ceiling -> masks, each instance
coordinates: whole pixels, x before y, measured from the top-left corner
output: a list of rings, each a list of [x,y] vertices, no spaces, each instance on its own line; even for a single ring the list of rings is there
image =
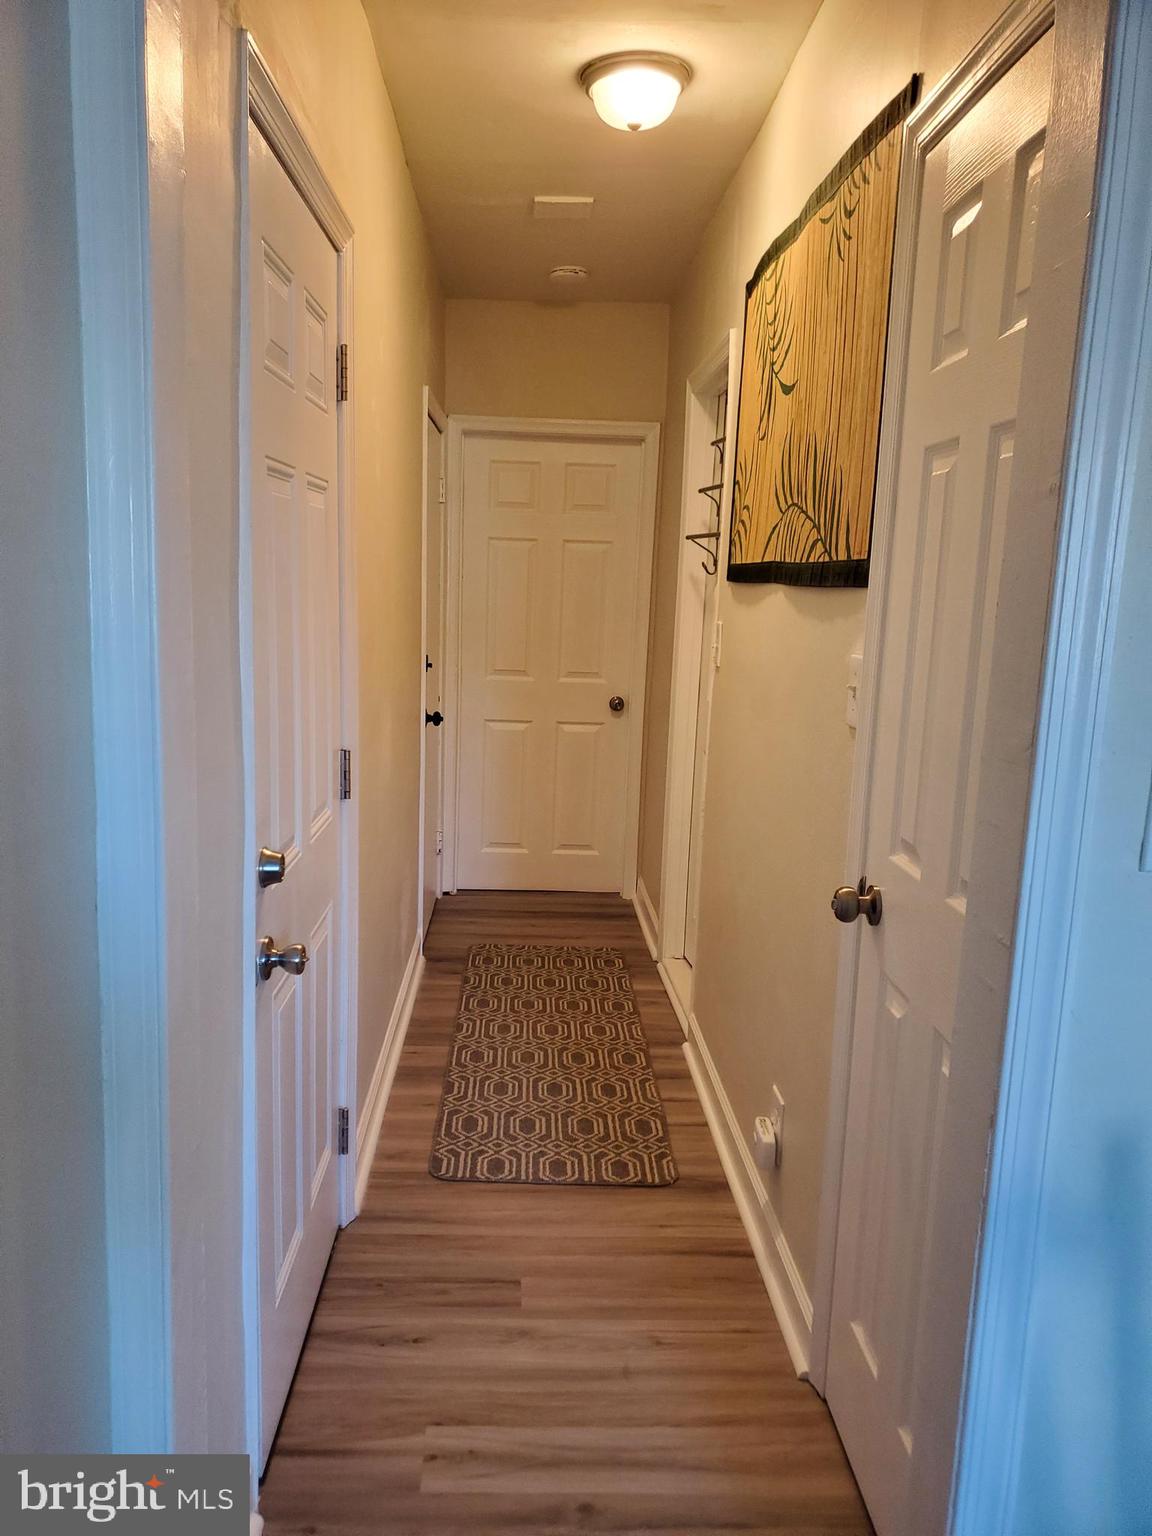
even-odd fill
[[[764,117],[816,10],[820,0],[363,0],[446,292],[451,297],[555,299],[547,274],[555,264],[576,263],[590,269],[578,297],[591,300],[666,300]],[[684,56],[695,74],[671,120],[656,129],[630,136],[602,124],[575,79],[580,66],[599,54],[627,49],[659,50]],[[535,195],[594,196],[594,212],[588,222],[546,222],[532,218],[531,199]]]

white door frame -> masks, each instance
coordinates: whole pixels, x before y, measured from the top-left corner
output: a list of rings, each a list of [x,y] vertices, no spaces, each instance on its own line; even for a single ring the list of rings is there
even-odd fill
[[[456,891],[460,737],[457,729],[460,705],[462,572],[460,562],[463,528],[463,458],[466,439],[473,437],[512,437],[597,440],[636,444],[642,451],[636,598],[633,632],[635,679],[630,708],[622,896],[632,900],[636,890],[644,713],[659,459],[660,431],[659,423],[493,417],[463,415],[449,417],[448,450],[448,545],[446,637],[444,678],[446,709],[443,890]]]
[[[98,936],[104,1105],[110,1443],[120,1452],[169,1449],[173,1435],[172,1256],[168,1138],[168,1039],[191,994],[173,973],[181,952],[183,916],[166,867],[166,852],[196,833],[181,767],[195,728],[187,698],[171,686],[161,660],[176,651],[193,609],[186,565],[170,553],[185,537],[187,506],[178,483],[157,491],[154,456],[161,402],[181,399],[153,353],[156,302],[152,292],[153,243],[168,227],[169,207],[149,202],[150,146],[145,78],[145,6],[101,6],[72,0],[69,7],[73,141],[75,158],[87,478]]]
[[[428,705],[427,688],[427,671],[423,662],[429,651],[429,617],[427,595],[428,555],[428,507],[429,473],[426,422],[431,419],[445,439],[443,446],[444,475],[447,480],[447,446],[448,418],[429,386],[422,387],[422,411],[421,415],[422,453],[421,633],[419,738],[420,744],[420,769],[417,922],[422,944],[425,930],[424,893],[426,765],[427,753],[427,730],[425,717]],[[442,595],[446,589],[444,571],[446,548],[441,544]],[[440,784],[442,806],[444,799],[444,783]]]
[[[254,861],[256,848],[254,691],[249,393],[251,313],[247,255],[250,226],[248,163],[250,133],[261,132],[336,251],[338,268],[337,344],[347,345],[349,381],[352,373],[353,299],[353,227],[249,33],[241,30],[239,164],[240,190],[240,595],[242,732],[244,756],[244,811],[247,857],[244,863],[242,977],[244,1060],[244,1218],[247,1418],[250,1453],[258,1465],[260,1442],[259,1192],[254,958],[257,942]],[[353,413],[348,401],[337,403],[340,594],[340,741],[352,754],[353,796],[342,803],[340,817],[340,929],[337,939],[338,1010],[337,1079],[340,1100],[349,1110],[349,1148],[357,1147],[357,1069],[358,800],[355,793],[358,735],[358,658],[355,593]],[[356,1159],[351,1153],[339,1159],[339,1209],[341,1226],[356,1217]]]
[[[1062,324],[1026,353],[1020,401],[1029,429],[1020,437],[1010,505],[1026,510],[1026,529],[1010,516],[1004,556],[1006,593],[1017,579],[1028,600],[1000,605],[981,775],[995,771],[995,753],[1006,751],[1000,723],[1026,734],[1028,698],[1007,701],[994,660],[1010,650],[1023,651],[1040,675],[1044,644],[1043,598],[1025,573],[1054,553],[1059,507],[1053,489],[1061,479],[1076,339],[1067,322],[1078,314],[1093,185],[1095,146],[1087,147],[1100,94],[1100,55],[1106,30],[1108,0],[1015,0],[979,45],[908,119],[902,166],[889,341],[856,755],[844,875],[855,883],[863,867],[878,668],[892,530],[905,357],[917,234],[915,213],[926,154],[977,99],[987,93],[1050,26],[1056,26],[1053,102],[1048,131],[1045,203],[1037,245],[1034,317],[1039,309]],[[982,1014],[979,1033],[985,1042],[1001,1027],[1012,956],[1003,934],[1012,928],[1023,858],[1027,805],[1020,804],[1015,834],[1010,807],[1004,806],[999,829],[978,824],[973,854],[973,929],[962,956],[959,995]],[[853,1025],[859,935],[854,925],[843,934],[839,967],[816,1274],[810,1378],[820,1392],[825,1391]],[[941,1159],[970,1175],[987,1157],[988,1127],[947,1125]],[[967,1323],[967,1307],[960,1318],[934,1316],[933,1349]],[[976,1079],[990,1064],[962,1060],[959,1048],[953,1054],[952,1075]],[[948,1289],[972,1295],[972,1274],[956,1274]]]
[[[734,470],[736,417],[738,405],[742,344],[739,331],[729,329],[688,377],[685,388],[684,444],[667,755],[662,867],[657,913],[655,958],[686,1035],[692,1008],[692,972],[684,960],[695,747],[698,728],[699,687],[704,611],[693,601],[687,579],[692,563],[700,558],[699,547],[686,541],[688,533],[700,527],[703,506],[697,487],[712,470],[712,458],[704,459],[699,433],[706,397],[727,388],[724,467],[720,504],[717,582],[724,580]],[[651,914],[650,894],[641,886],[637,902]]]

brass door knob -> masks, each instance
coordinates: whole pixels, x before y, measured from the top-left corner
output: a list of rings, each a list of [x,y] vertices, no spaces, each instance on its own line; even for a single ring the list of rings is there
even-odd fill
[[[858,887],[844,886],[837,888],[832,897],[831,908],[838,921],[846,924],[853,922],[863,915],[870,926],[879,925],[882,915],[882,895],[880,889],[868,884],[863,876]]]
[[[276,948],[274,939],[270,936],[265,936],[261,941],[258,952],[257,969],[259,979],[263,981],[269,980],[274,969],[278,967],[290,974],[298,976],[304,972],[309,959],[306,947],[301,943],[290,944],[281,949]]]

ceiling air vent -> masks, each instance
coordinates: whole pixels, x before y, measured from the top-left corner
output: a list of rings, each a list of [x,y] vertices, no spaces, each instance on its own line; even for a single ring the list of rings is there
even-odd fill
[[[565,288],[577,286],[587,280],[589,274],[587,269],[578,265],[559,265],[550,270],[549,276],[550,280],[554,285]]]
[[[593,211],[594,197],[588,196],[536,195],[532,201],[532,214],[535,219],[553,221],[589,220]]]

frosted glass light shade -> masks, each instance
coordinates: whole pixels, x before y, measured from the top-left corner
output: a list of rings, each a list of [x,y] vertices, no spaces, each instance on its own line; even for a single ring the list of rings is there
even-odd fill
[[[672,56],[653,54],[619,54],[595,60],[581,71],[580,79],[601,119],[610,126],[625,131],[638,132],[658,126],[670,116],[692,74],[687,64]]]

